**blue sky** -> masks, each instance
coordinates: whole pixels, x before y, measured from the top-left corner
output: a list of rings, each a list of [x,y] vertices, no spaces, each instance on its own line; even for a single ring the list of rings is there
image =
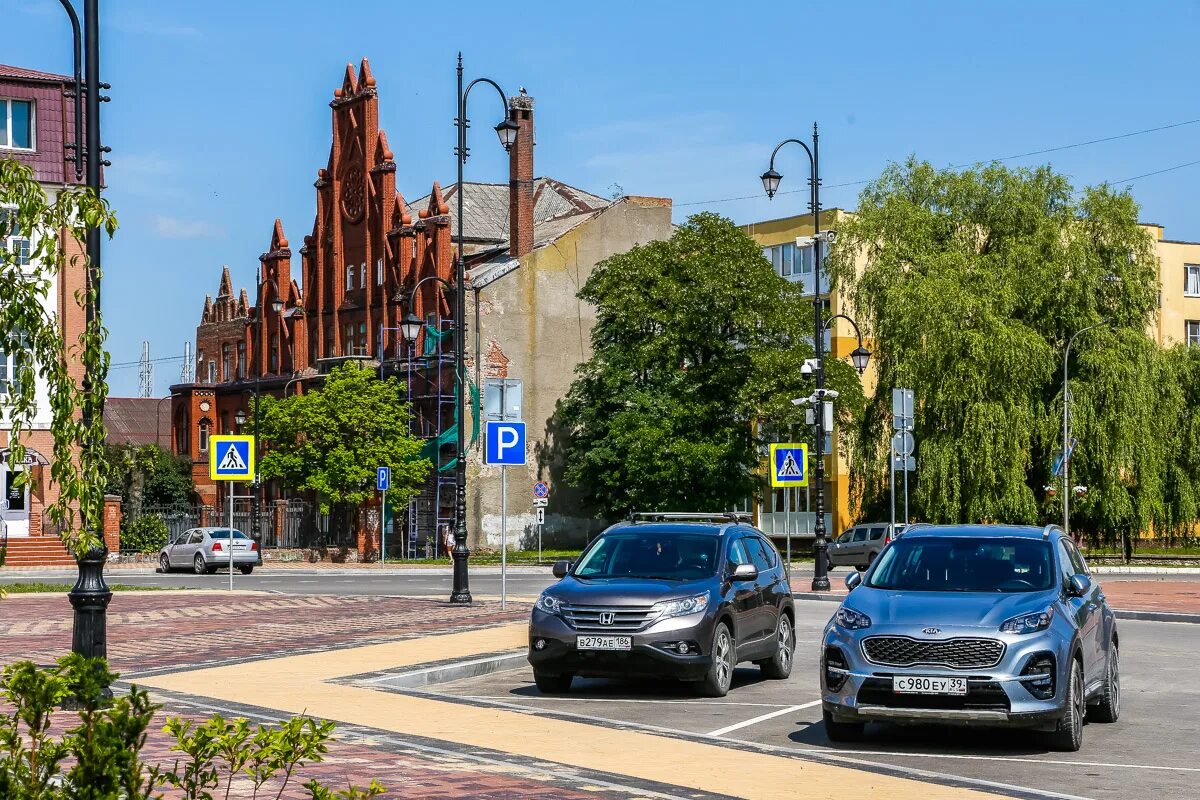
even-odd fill
[[[469,77],[487,75],[513,94],[522,84],[537,101],[536,171],[608,196],[614,191],[674,197],[678,220],[699,210],[715,210],[741,223],[804,211],[804,192],[764,199],[758,178],[776,141],[822,125],[823,204],[853,208],[860,185],[836,186],[875,177],[887,162],[915,154],[941,167],[1007,156],[1200,118],[1200,89],[1193,55],[1200,8],[1195,2],[1129,3],[738,2],[472,3],[320,2],[104,0],[102,72],[114,99],[104,107],[104,139],[112,149],[108,194],[122,224],[105,257],[104,311],[115,364],[136,361],[147,338],[155,358],[178,357],[194,335],[205,293],[215,293],[222,264],[231,265],[236,285],[251,287],[276,216],[296,243],[312,226],[315,174],[328,158],[330,98],[348,61],[369,57],[380,91],[381,120],[399,164],[398,185],[410,200],[453,178],[455,52],[463,50]],[[1051,163],[1079,185],[1120,180],[1200,159],[1200,123],[1008,162],[1015,164]],[[69,27],[57,0],[0,0],[0,18],[21,36],[5,35],[0,61],[49,71],[70,71]],[[1139,179],[1131,184],[1145,220],[1166,224],[1168,238],[1200,240],[1199,165]],[[491,133],[498,102],[483,92],[473,97],[471,180],[506,181],[506,158]],[[798,151],[780,157],[785,189],[802,189],[806,168]],[[111,374],[112,395],[135,394],[138,370],[118,367]],[[179,358],[155,364],[156,395],[179,379]]]

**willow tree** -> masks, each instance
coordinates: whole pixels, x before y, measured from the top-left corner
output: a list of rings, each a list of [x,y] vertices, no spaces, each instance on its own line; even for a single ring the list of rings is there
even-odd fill
[[[103,408],[109,358],[103,347],[105,332],[97,318],[90,321],[76,334],[68,337],[59,318],[55,288],[67,276],[83,274],[88,263],[81,246],[89,229],[102,228],[111,236],[117,223],[104,201],[87,188],[65,188],[50,197],[28,167],[13,159],[0,159],[0,242],[20,241],[23,247],[0,247],[0,350],[13,356],[13,369],[0,400],[0,415],[8,431],[8,456],[10,469],[23,462],[27,435],[40,411],[39,400],[47,399],[54,453],[49,478],[58,490],[57,499],[44,510],[72,551],[79,555],[98,545],[105,482]],[[64,300],[81,308],[93,298],[83,290]],[[87,386],[75,377],[82,372],[91,378]]]
[[[860,318],[874,337],[880,388],[864,416],[854,468],[855,485],[868,509],[886,508],[891,386],[914,389],[917,469],[911,502],[917,519],[939,522],[1003,521],[1025,523],[1061,519],[1061,496],[1049,498],[1050,465],[1062,435],[1062,359],[1069,337],[1089,325],[1105,323],[1074,340],[1070,364],[1074,437],[1080,442],[1072,463],[1072,483],[1090,487],[1073,520],[1085,529],[1109,532],[1169,524],[1172,515],[1165,480],[1173,453],[1161,413],[1173,403],[1163,355],[1146,334],[1156,306],[1157,274],[1150,238],[1137,224],[1137,207],[1130,194],[1102,186],[1075,192],[1067,179],[1048,168],[1011,169],[995,164],[962,171],[942,170],[914,159],[890,167],[861,194],[858,213],[843,226],[829,261],[834,282],[848,292]]]
[[[799,372],[804,359],[812,356],[812,303],[798,286],[776,275],[757,244],[728,220],[708,212],[691,217],[667,240],[640,245],[597,264],[578,296],[596,307],[597,320],[591,334],[593,356],[577,368],[578,375],[557,413],[557,423],[568,431],[566,478],[583,492],[587,504],[610,519],[635,511],[728,509],[756,493],[761,483],[762,435],[767,428],[785,429],[803,420],[803,411],[793,406],[790,399],[811,393],[813,384]],[[862,405],[862,391],[852,366],[830,361],[829,384],[840,391],[839,408],[848,422]]]

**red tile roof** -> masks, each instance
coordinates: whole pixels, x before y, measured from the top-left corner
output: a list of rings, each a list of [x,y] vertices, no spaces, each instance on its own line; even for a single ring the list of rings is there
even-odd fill
[[[73,78],[69,76],[45,72],[14,66],[0,64],[0,78],[5,78],[23,80],[43,81],[59,83],[64,82],[73,82]]]
[[[171,432],[170,410],[172,405],[164,399],[150,398],[131,398],[111,397],[106,399],[104,409],[104,420],[108,444],[119,445],[130,443],[138,445],[158,443],[165,448],[169,447]]]

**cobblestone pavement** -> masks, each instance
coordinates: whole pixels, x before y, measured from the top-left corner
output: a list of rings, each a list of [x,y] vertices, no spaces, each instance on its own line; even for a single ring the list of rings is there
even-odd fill
[[[523,619],[529,608],[512,602],[507,613],[501,613],[497,602],[478,602],[470,606],[456,606],[440,600],[387,597],[337,596],[276,596],[257,593],[179,592],[116,592],[108,611],[108,654],[111,668],[128,676],[170,668],[207,665],[387,641]],[[37,663],[51,663],[70,649],[72,610],[65,595],[13,595],[0,602],[0,664],[26,658]]]

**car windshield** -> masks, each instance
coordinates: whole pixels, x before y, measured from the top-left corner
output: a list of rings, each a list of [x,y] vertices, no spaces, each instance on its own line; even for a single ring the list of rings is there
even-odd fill
[[[209,530],[209,537],[213,539],[230,539],[230,529]],[[248,537],[242,532],[237,530],[233,530],[233,539],[247,539]]]
[[[719,539],[713,535],[697,535],[670,533],[625,532],[605,535],[589,549],[575,568],[573,575],[578,578],[627,578],[662,579],[682,581],[710,577],[715,574]]]
[[[938,537],[903,537],[894,541],[881,555],[866,584],[874,588],[921,591],[974,592],[1027,592],[1051,589],[1055,575],[1051,547],[1048,541],[1020,538]]]

